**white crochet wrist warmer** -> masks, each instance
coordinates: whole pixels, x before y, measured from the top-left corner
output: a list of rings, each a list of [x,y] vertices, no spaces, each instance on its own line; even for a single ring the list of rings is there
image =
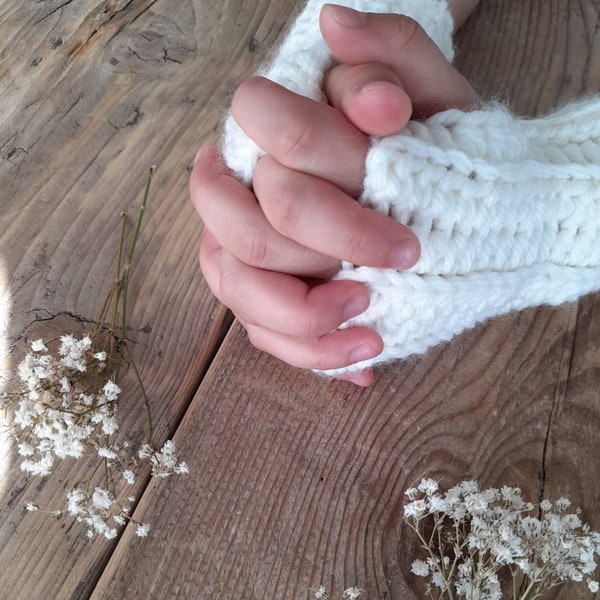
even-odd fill
[[[558,305],[600,288],[600,99],[592,98],[572,104],[542,119],[517,119],[501,106],[491,105],[470,113],[451,109],[421,122],[411,121],[401,133],[387,138],[374,138],[367,158],[362,203],[391,216],[412,228],[422,243],[422,256],[416,266],[406,272],[345,265],[335,278],[362,281],[371,288],[371,303],[367,311],[344,325],[366,325],[381,334],[385,350],[377,358],[326,373],[340,373],[419,353],[491,317],[538,304]],[[266,75],[297,92],[322,100],[319,84],[330,59],[318,28],[318,12],[324,2],[311,0],[292,28]],[[451,59],[451,21],[445,0],[348,0],[343,4],[367,11],[402,12],[417,19]],[[229,118],[223,150],[227,161],[242,180],[249,182],[260,151]]]
[[[329,0],[309,0],[305,7],[293,24],[278,50],[272,63],[259,70],[258,74],[264,76],[294,92],[318,101],[326,101],[321,87],[324,72],[331,65],[332,57],[320,33],[319,24],[319,16],[321,9]],[[335,3],[366,12],[406,14],[416,20],[440,48],[449,61],[453,58],[452,38],[453,22],[448,7],[447,0],[335,0]],[[223,147],[223,155],[228,165],[243,183],[249,184],[257,161],[262,152],[239,128],[231,116],[226,120]]]
[[[422,258],[409,272],[359,267],[345,264],[336,278],[362,281],[372,289],[370,309],[349,323],[366,325],[378,331],[386,344],[383,353],[375,359],[336,372],[342,372],[422,352],[491,317],[539,304],[558,305],[600,288],[600,99],[592,98],[572,104],[542,119],[517,119],[499,105],[472,112],[451,110],[435,115],[423,123],[412,122],[397,136],[374,140],[367,158],[367,172],[361,201],[411,227],[422,243]]]

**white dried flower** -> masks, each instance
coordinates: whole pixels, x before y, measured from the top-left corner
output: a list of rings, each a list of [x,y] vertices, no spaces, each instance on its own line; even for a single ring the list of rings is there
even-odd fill
[[[31,344],[31,350],[34,352],[46,352],[49,350],[48,349],[45,345],[42,339],[34,340]]]
[[[355,600],[361,596],[364,590],[354,587],[350,587],[352,588],[347,588],[343,593],[343,599],[346,600]]]
[[[18,451],[19,455],[27,457],[28,456],[32,456],[35,452],[35,450],[29,443],[25,442],[22,442],[18,444]]]
[[[83,406],[88,407],[92,405],[94,401],[94,396],[89,394],[81,393],[79,396],[79,400]]]
[[[98,455],[103,458],[110,459],[108,460],[113,460],[117,458],[117,456],[116,452],[112,449],[108,447],[99,447],[98,450]]]
[[[96,487],[92,497],[92,502],[94,507],[100,509],[109,509],[113,502],[111,495],[107,490],[100,488]]]
[[[62,377],[59,381],[61,387],[61,391],[66,394],[70,393],[71,391],[71,385],[67,377]]]
[[[65,335],[61,337],[61,343],[58,351],[61,357],[60,364],[68,368],[83,372],[87,371],[86,356],[86,352],[91,348],[92,342],[89,336],[85,336],[79,340],[75,339],[72,335]]]
[[[445,499],[440,495],[434,494],[428,498],[427,502],[429,511],[437,513],[444,513],[447,508],[447,503]]]
[[[189,474],[189,467],[185,461],[182,461],[174,467],[174,473],[177,474]]]
[[[126,520],[122,514],[118,514],[113,516],[114,521],[118,524],[122,526],[125,525],[126,521]]]
[[[555,508],[560,512],[564,511],[565,510],[571,506],[571,503],[569,499],[565,498],[559,498],[559,499],[555,501]]]
[[[110,539],[118,534],[113,524],[123,525],[130,520],[128,507],[121,505],[107,489],[121,463],[128,441],[118,444],[111,437],[120,429],[115,415],[116,404],[122,388],[108,376],[98,374],[108,357],[106,352],[95,347],[101,338],[83,337],[79,339],[72,335],[62,335],[56,351],[51,351],[41,339],[31,342],[31,350],[18,365],[17,373],[21,381],[21,391],[0,394],[0,405],[13,407],[12,421],[18,441],[18,451],[22,458],[21,469],[32,475],[46,476],[50,474],[57,459],[78,458],[93,450],[104,461],[107,470],[104,487],[89,488],[89,484],[75,487],[67,493],[65,513],[84,523],[90,537],[100,535]],[[146,450],[154,475],[161,477],[190,472],[187,463],[177,460],[174,444],[170,440],[158,451],[150,444]],[[128,484],[133,485],[135,480],[134,470],[126,469],[122,474]],[[148,526],[140,523],[138,535],[145,535]],[[27,510],[37,510],[37,506],[29,503]]]
[[[149,457],[152,468],[152,475],[158,477],[164,478],[172,474],[185,474],[189,473],[189,466],[184,462],[178,462],[176,454],[176,449],[172,440],[167,440],[160,451],[155,450],[150,444],[145,444],[139,449],[138,456],[143,459]]]
[[[417,489],[421,492],[428,496],[435,494],[438,489],[438,482],[433,479],[423,478],[419,485]]]
[[[149,531],[149,524],[143,523],[139,523],[136,527],[136,535],[139,537],[146,537]]]
[[[404,506],[404,514],[405,518],[418,518],[422,516],[427,510],[427,505],[425,500],[419,499],[421,500],[416,500]]]
[[[429,575],[430,571],[429,564],[425,561],[416,559],[418,560],[413,561],[411,566],[411,570],[415,575],[423,577]]]
[[[78,488],[76,488],[67,492],[67,509],[69,513],[73,516],[77,516],[81,513],[82,507],[82,503],[84,502],[85,498],[83,491]]]
[[[519,600],[531,600],[559,582],[569,580],[578,582],[586,579],[591,591],[597,589],[598,583],[586,577],[596,569],[595,557],[600,553],[600,534],[591,531],[588,525],[582,523],[579,509],[566,514],[571,502],[563,497],[553,504],[549,499],[540,502],[541,518],[533,517],[534,505],[524,501],[519,488],[480,489],[475,481],[462,482],[442,495],[431,481],[425,478],[417,488],[412,488],[404,510],[409,526],[434,543],[427,551],[426,560],[414,560],[411,571],[417,576],[428,578],[429,597],[438,597],[432,588],[439,588],[442,597],[451,590],[455,598],[498,600],[502,598],[498,572],[508,564],[514,578],[525,578],[527,594]],[[450,557],[439,555],[447,548],[456,561],[450,570]],[[429,521],[433,521],[433,533],[421,530]]]
[[[23,461],[20,466],[23,471],[33,475],[46,476],[51,473],[53,462],[53,457],[48,453],[44,453],[37,461],[27,460]]]
[[[96,487],[91,497],[84,489],[76,488],[67,492],[67,507],[68,513],[87,525],[88,529],[87,533],[89,537],[100,535],[108,539],[114,538],[117,534],[117,530],[108,523],[113,520],[120,525],[124,524],[128,518],[128,508],[120,506],[107,489]]]
[[[97,533],[101,534],[102,536],[103,534],[106,539],[112,539],[117,536],[117,531],[115,528],[111,528],[105,525],[106,526],[99,525],[96,529]]]
[[[137,376],[147,418],[150,449],[148,456],[152,464],[153,474],[164,477],[172,473],[187,473],[189,469],[186,463],[177,460],[173,443],[168,443],[158,452],[152,443],[152,417],[147,394],[124,337],[127,330],[125,301],[133,252],[137,239],[134,234],[128,255],[123,253],[124,235],[120,235],[118,255],[127,261],[121,265],[117,283],[119,292],[112,286],[103,305],[102,314],[90,333],[79,338],[69,334],[62,335],[58,342],[52,342],[49,348],[42,339],[31,341],[31,349],[18,365],[17,372],[20,382],[20,391],[0,392],[0,408],[13,410],[12,423],[22,461],[21,468],[32,475],[48,475],[57,459],[82,457],[86,453],[96,453],[104,462],[100,471],[104,476],[103,483],[94,488],[95,483],[86,480],[67,492],[66,507],[60,514],[68,514],[86,526],[88,536],[102,535],[110,540],[118,534],[114,524],[122,526],[130,522],[137,525],[137,535],[146,536],[148,524],[139,524],[130,518],[130,507],[120,504],[117,474],[121,472],[128,485],[135,483],[135,475],[132,469],[123,469],[124,465],[139,466],[134,457],[125,458],[125,450],[129,445],[126,440],[117,443],[113,437],[119,430],[116,414],[116,402],[121,392],[117,379],[120,363],[126,352]],[[154,168],[149,173],[143,202],[139,212],[135,232],[139,229]],[[107,363],[115,368],[114,374],[106,371]],[[27,510],[38,510],[37,506],[29,502]],[[43,511],[52,514],[57,511]]]
[[[314,597],[318,600],[327,600],[328,598],[326,590],[324,586],[320,586],[317,590],[314,590]]]
[[[105,396],[108,401],[115,401],[118,397],[121,391],[118,385],[111,380],[110,380],[103,386],[103,391]]]
[[[102,426],[102,430],[104,434],[110,435],[115,434],[119,427],[117,420],[114,416],[106,416],[101,420]]]

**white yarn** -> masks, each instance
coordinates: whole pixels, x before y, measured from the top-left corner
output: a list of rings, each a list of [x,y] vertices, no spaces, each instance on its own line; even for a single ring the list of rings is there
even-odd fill
[[[372,290],[369,309],[343,326],[364,325],[377,331],[384,340],[384,351],[379,357],[327,373],[340,374],[424,351],[491,317],[540,304],[558,305],[600,288],[600,98],[591,98],[574,103],[541,119],[518,119],[498,104],[471,112],[451,110],[436,114],[424,122],[410,122],[399,135],[374,139],[366,160],[366,174],[361,202],[411,227],[422,243],[422,256],[413,269],[403,272],[344,264],[336,278],[363,282]],[[319,32],[317,18],[322,2],[312,0],[293,26],[267,75],[297,92],[322,100],[319,84],[330,59]],[[441,47],[451,54],[449,14],[445,0],[346,1],[345,5],[377,12],[405,12],[417,19]],[[260,150],[228,119],[224,150],[227,161],[243,181],[249,181]],[[408,8],[421,10],[421,14],[409,13]]]
[[[400,135],[374,141],[368,155],[362,202],[410,226],[422,242],[422,257],[409,272],[344,266],[336,278],[362,281],[371,288],[371,304],[366,312],[344,325],[365,325],[378,331],[384,341],[384,351],[378,358],[329,373],[340,373],[423,352],[486,319],[539,304],[560,305],[600,288],[600,98],[591,98],[570,105],[546,117],[530,120],[514,118],[504,107],[498,105],[471,112],[451,110],[435,115],[423,123],[411,122]]]
[[[550,263],[575,267],[600,265],[600,101],[593,98],[572,104],[547,117],[530,120],[514,118],[503,106],[494,105],[472,112],[449,110],[435,115],[423,123],[413,121],[398,135],[374,141],[367,157],[362,202],[411,227],[422,243],[422,257],[411,272],[422,274],[463,275],[486,270],[506,271],[541,263]]]
[[[297,93],[318,101],[325,101],[321,85],[324,73],[331,63],[332,57],[320,33],[319,24],[319,16],[322,6],[330,0],[309,0],[305,7],[293,24],[278,50],[272,63],[259,70],[259,74]],[[406,14],[416,20],[440,48],[449,61],[453,58],[452,39],[453,22],[446,0],[335,0],[335,3],[366,12]],[[250,183],[257,160],[263,153],[253,141],[249,139],[230,116],[225,123],[225,133],[223,147],[223,155],[227,164],[241,181],[246,184]]]

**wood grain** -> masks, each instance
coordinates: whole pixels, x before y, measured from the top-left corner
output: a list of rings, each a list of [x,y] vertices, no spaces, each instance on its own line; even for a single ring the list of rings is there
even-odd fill
[[[66,464],[45,481],[27,480],[19,471],[14,449],[6,456],[0,487],[0,599],[301,599],[322,583],[338,596],[346,585],[362,587],[373,600],[423,598],[423,587],[409,572],[417,544],[402,522],[403,491],[424,476],[436,477],[447,487],[466,477],[478,477],[483,485],[519,485],[532,500],[568,495],[597,530],[600,526],[597,450],[600,443],[598,298],[593,296],[561,309],[539,308],[501,317],[415,358],[378,370],[376,384],[365,390],[295,370],[251,348],[239,324],[230,329],[226,311],[213,300],[199,274],[195,258],[200,228],[187,199],[187,170],[199,144],[217,141],[221,119],[235,85],[253,72],[260,56],[275,43],[298,4],[287,0],[47,0],[33,4],[0,0],[0,18],[4,34],[0,47],[0,183],[0,259],[7,274],[10,301],[9,342],[17,347],[36,337],[84,327],[99,309],[99,290],[109,285],[120,211],[135,212],[148,165],[159,165],[132,285],[131,338],[154,404],[159,438],[173,435],[192,471],[189,476],[162,482],[139,481],[136,517],[153,525],[148,538],[138,539],[128,527],[116,543],[89,543],[77,524],[23,511],[26,501],[60,505],[68,480],[93,476],[93,465]],[[533,116],[600,87],[599,0],[483,0],[457,38],[458,65],[484,97],[508,101],[515,112]],[[128,403],[120,415],[133,443],[142,438],[143,413]],[[556,596],[563,600],[590,597],[569,586]],[[132,380],[127,382],[126,397],[136,397]]]
[[[462,337],[422,358],[382,371],[374,388],[359,392],[347,383],[327,382],[292,370],[250,348],[241,329],[236,329],[226,340],[176,437],[195,468],[194,477],[173,481],[169,487],[149,488],[140,507],[140,517],[157,524],[148,540],[134,540],[129,532],[117,549],[92,598],[110,598],[127,588],[137,597],[169,597],[169,590],[176,590],[180,598],[307,598],[307,591],[322,584],[341,592],[344,585],[360,585],[374,598],[410,598],[418,587],[408,574],[415,544],[402,524],[403,490],[428,474],[448,486],[467,477],[479,477],[483,485],[519,484],[529,496],[538,499],[542,458],[555,385],[561,371],[565,331],[570,331],[571,312],[529,311],[516,319],[507,317]],[[173,557],[178,568],[155,569],[154,555]]]
[[[223,307],[216,302],[199,276],[196,254],[201,226],[187,198],[188,167],[200,142],[216,141],[216,93],[224,94],[234,83],[217,74],[218,67],[205,50],[208,33],[221,18],[202,5],[161,3],[146,1],[1,3],[3,92],[2,99],[7,105],[0,131],[0,176],[2,182],[0,256],[7,273],[10,308],[9,344],[18,348],[43,333],[51,337],[85,328],[98,314],[105,291],[112,282],[121,211],[126,211],[134,219],[149,165],[158,167],[131,281],[130,337],[138,364],[152,397],[157,443],[174,433],[230,321]],[[87,598],[115,544],[89,544],[81,526],[23,511],[28,500],[53,509],[64,505],[66,488],[79,480],[99,480],[93,464],[67,462],[46,480],[27,479],[19,470],[16,454],[12,448],[3,472],[0,530],[0,598]],[[120,409],[122,428],[135,448],[143,438],[145,421],[132,376],[126,378],[124,393],[128,400]],[[235,28],[235,20],[223,12],[223,24]],[[140,495],[146,483],[142,477],[133,493]]]

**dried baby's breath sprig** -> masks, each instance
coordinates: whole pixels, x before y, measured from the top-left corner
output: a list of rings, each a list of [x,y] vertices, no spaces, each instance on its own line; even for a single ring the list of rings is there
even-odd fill
[[[417,487],[405,491],[409,501],[404,508],[405,519],[418,537],[425,555],[412,563],[412,574],[426,579],[428,597],[439,599],[498,600],[502,599],[501,574],[506,572],[511,580],[510,598],[514,600],[534,600],[541,597],[546,591],[566,581],[586,582],[590,591],[596,593],[600,585],[590,577],[596,568],[595,556],[600,554],[600,536],[580,520],[580,510],[570,510],[570,500],[562,498],[553,503],[546,499],[537,507],[523,499],[520,488],[480,489],[476,481],[464,481],[444,493],[438,492],[438,482],[424,478]]]
[[[142,459],[146,458],[150,460],[152,471],[152,475],[157,477],[164,478],[172,474],[185,474],[189,473],[189,468],[186,462],[178,462],[174,444],[171,440],[167,440],[160,451],[157,450],[149,443],[144,444],[140,449],[138,455]]]
[[[341,600],[357,600],[361,596],[364,591],[356,587],[351,587],[344,590],[342,594]],[[325,587],[321,586],[317,589],[312,590],[314,597],[318,600],[330,600]]]
[[[12,429],[18,442],[18,452],[23,458],[20,468],[32,475],[49,476],[57,461],[70,457],[78,459],[91,453],[100,461],[104,478],[102,487],[81,481],[67,492],[66,507],[57,514],[67,514],[86,524],[89,538],[99,534],[109,539],[117,535],[119,527],[129,522],[136,526],[136,535],[147,536],[149,525],[132,520],[130,504],[136,500],[130,494],[125,503],[118,499],[118,482],[130,486],[134,484],[141,465],[139,459],[150,461],[151,475],[159,477],[188,473],[187,463],[177,461],[175,445],[168,440],[160,450],[155,446],[150,402],[126,338],[128,288],[134,254],[154,172],[151,168],[127,254],[124,258],[126,219],[122,214],[115,280],[108,293],[94,327],[79,339],[67,333],[52,343],[39,339],[32,342],[30,351],[17,367],[19,390],[0,395],[0,408],[12,411]],[[147,424],[146,440],[137,455],[132,456],[127,442],[119,442],[117,412],[121,389],[119,385],[124,360],[131,366],[140,388]],[[27,503],[27,510],[39,511],[38,505]],[[58,511],[42,511],[56,515]]]

